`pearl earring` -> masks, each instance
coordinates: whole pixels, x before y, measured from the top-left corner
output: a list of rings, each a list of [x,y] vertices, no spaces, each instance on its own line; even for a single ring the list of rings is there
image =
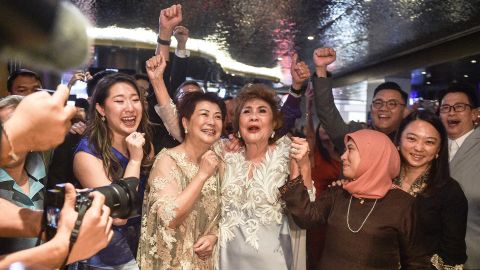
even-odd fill
[[[270,137],[271,138],[273,139],[275,135],[275,131],[273,131]]]
[[[188,130],[185,126],[185,134],[188,134]]]

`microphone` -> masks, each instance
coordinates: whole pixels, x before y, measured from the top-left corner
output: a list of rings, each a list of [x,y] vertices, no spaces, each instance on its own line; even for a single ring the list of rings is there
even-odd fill
[[[66,1],[48,0],[8,0],[3,2],[0,11],[0,58],[6,60],[14,58],[25,62],[30,66],[57,71],[61,71],[83,66],[89,59],[91,41],[87,32],[90,24],[85,16],[72,4]]]

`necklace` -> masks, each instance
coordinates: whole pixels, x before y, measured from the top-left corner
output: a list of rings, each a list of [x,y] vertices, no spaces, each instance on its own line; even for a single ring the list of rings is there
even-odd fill
[[[430,176],[430,164],[425,171],[413,181],[409,188],[406,192],[415,197],[426,189],[427,185],[427,182]],[[393,179],[393,183],[398,186],[403,190],[402,185],[404,181],[405,175],[405,168],[402,168],[399,176]]]
[[[366,221],[369,217],[373,211],[373,210],[375,207],[378,199],[375,199],[375,201],[372,208],[371,209],[358,229],[357,230],[353,230],[350,226],[349,221],[349,216],[351,204],[353,196],[352,194],[351,196],[348,207],[347,214],[347,226],[350,231],[354,233],[358,233],[363,227]]]

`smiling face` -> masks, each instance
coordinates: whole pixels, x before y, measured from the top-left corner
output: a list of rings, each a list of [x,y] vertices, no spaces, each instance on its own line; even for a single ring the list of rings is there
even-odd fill
[[[105,116],[108,127],[115,134],[125,137],[138,129],[142,116],[143,111],[141,101],[138,93],[134,87],[128,83],[120,82],[111,86],[107,97],[103,106],[98,103],[96,105],[97,112],[104,116]]]
[[[268,103],[263,100],[259,99],[252,99],[245,102],[244,107],[240,110],[239,123],[239,130],[242,138],[246,144],[268,143],[268,141],[273,132],[274,125],[273,120],[273,113],[271,108]]]
[[[446,129],[449,139],[456,139],[460,137],[474,128],[474,124],[473,121],[476,115],[474,111],[470,106],[466,106],[465,110],[461,112],[455,112],[453,108],[450,108],[450,112],[440,113],[440,118],[442,122]],[[459,92],[454,92],[446,94],[441,102],[441,106],[453,106],[457,104],[470,104],[469,100],[466,94]]]
[[[400,124],[400,123],[408,111],[400,93],[398,91],[390,89],[382,89],[374,96],[373,101],[379,100],[385,103],[379,108],[375,108],[375,106],[371,105],[371,111],[372,121],[375,129],[387,135],[396,130]],[[388,101],[397,103],[396,107],[392,108],[388,108],[388,105],[384,102],[388,102]]]
[[[440,150],[441,140],[440,133],[436,130],[434,126],[427,122],[422,120],[415,120],[406,126],[401,135],[400,144],[400,152],[404,160],[407,164],[407,166],[418,168],[426,168],[436,157]]]
[[[207,101],[201,101],[196,104],[195,109],[189,120],[184,117],[182,120],[183,127],[189,132],[185,135],[187,140],[194,139],[202,142],[206,144],[210,145],[217,141],[220,137],[222,129],[222,113],[220,108],[217,104]]]
[[[346,150],[342,156],[341,157],[343,169],[343,175],[349,179],[354,179],[356,176],[358,168],[360,164],[360,156],[359,151],[356,145],[352,139],[348,139],[346,146]]]

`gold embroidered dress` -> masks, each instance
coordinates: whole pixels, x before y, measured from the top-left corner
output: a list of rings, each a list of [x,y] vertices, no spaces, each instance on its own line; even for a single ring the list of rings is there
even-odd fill
[[[205,261],[200,260],[193,250],[193,245],[201,236],[209,234],[217,234],[220,197],[220,187],[218,174],[213,175],[205,183],[199,197],[190,213],[178,227],[173,229],[167,226],[175,216],[175,201],[177,197],[187,186],[198,171],[198,166],[187,159],[185,153],[181,153],[171,149],[163,149],[157,156],[150,175],[143,204],[142,226],[137,261],[142,270],[177,269],[187,270],[192,269],[213,269],[213,257]]]

